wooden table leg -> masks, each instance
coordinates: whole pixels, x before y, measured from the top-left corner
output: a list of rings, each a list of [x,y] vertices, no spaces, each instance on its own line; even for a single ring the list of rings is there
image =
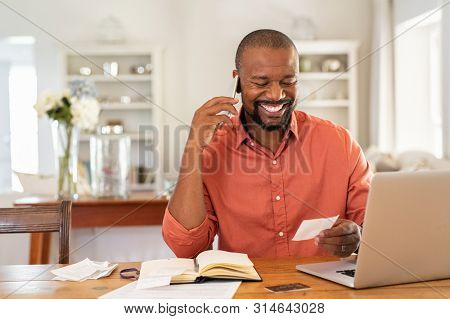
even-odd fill
[[[48,264],[49,262],[50,243],[50,239],[51,233],[31,233],[30,245],[29,264]]]

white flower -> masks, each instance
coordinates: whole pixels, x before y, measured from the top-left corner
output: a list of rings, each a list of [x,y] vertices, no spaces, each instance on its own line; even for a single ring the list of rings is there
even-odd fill
[[[97,124],[99,116],[100,108],[98,103],[96,99],[92,98],[83,98],[79,99],[75,97],[70,100],[71,104],[72,124],[78,127],[83,130],[93,130]]]
[[[64,89],[61,95],[61,98],[65,97],[70,101],[71,96],[71,92],[70,89]]]
[[[41,117],[46,114],[46,112],[55,107],[59,101],[60,100],[60,96],[51,92],[47,90],[45,91],[44,91],[40,94],[34,107],[37,112],[39,117]]]

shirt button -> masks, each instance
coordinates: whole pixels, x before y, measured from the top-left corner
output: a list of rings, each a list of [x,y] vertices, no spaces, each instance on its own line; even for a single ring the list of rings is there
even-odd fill
[[[251,142],[250,145],[253,146],[255,145],[254,142]]]
[[[278,202],[281,198],[278,194],[275,198]]]
[[[276,159],[275,161],[274,159],[272,162],[273,165],[276,165],[277,163]]]
[[[281,237],[283,237],[284,233],[283,232],[279,232],[278,235]]]

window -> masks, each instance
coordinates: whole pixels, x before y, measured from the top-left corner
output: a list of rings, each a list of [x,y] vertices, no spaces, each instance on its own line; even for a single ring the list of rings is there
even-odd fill
[[[441,74],[441,21],[440,16],[437,12],[432,18],[427,19],[418,25],[411,28],[422,16],[417,17],[401,24],[396,27],[396,34],[406,31],[395,41],[395,127],[396,151],[401,152],[411,150],[427,151],[438,157],[442,157],[443,153],[442,101],[441,96],[442,91]]]
[[[13,171],[28,173],[38,173],[38,128],[37,115],[33,108],[36,101],[37,86],[37,82],[33,56],[33,49],[34,39],[30,37],[10,37],[0,41],[0,61],[5,67],[0,68],[0,78],[5,80],[1,83],[8,87],[2,91],[5,96],[2,97],[2,102],[6,103],[2,106],[2,114],[7,115],[1,119],[1,123],[10,129],[0,131],[0,141],[3,141],[2,149],[10,153],[0,158],[0,174],[4,177],[8,175],[13,176],[12,181],[8,178],[2,179],[4,185],[0,185],[0,189],[11,189],[21,191],[21,186],[18,180],[13,175]],[[7,118],[9,113],[9,124]]]
[[[36,101],[36,77],[35,66],[28,64],[13,64],[10,69],[9,76],[10,119],[11,161],[12,170],[25,173],[32,173],[36,174],[38,171],[38,136],[37,117],[35,112],[32,107]],[[13,189],[17,187],[13,181]]]

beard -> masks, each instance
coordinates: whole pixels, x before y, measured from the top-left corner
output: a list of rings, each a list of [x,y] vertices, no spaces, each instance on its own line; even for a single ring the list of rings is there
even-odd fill
[[[245,113],[252,118],[253,121],[257,124],[263,129],[267,131],[284,130],[288,127],[291,117],[292,113],[295,109],[296,101],[290,98],[287,98],[275,101],[258,100],[254,102],[254,108],[252,113],[249,112],[244,108]],[[286,109],[283,114],[279,123],[275,124],[266,124],[261,118],[258,110],[262,107],[261,104],[269,105],[271,104],[276,105],[283,104],[283,108],[287,108]]]

